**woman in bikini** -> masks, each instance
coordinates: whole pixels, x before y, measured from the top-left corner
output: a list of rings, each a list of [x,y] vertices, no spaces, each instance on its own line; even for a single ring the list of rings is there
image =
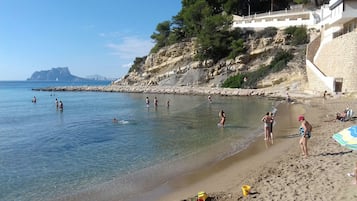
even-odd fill
[[[270,116],[270,112],[267,112],[266,115],[263,116],[262,120],[264,123],[264,128],[265,136],[264,140],[271,140],[271,129],[272,117]]]
[[[226,116],[223,110],[222,109],[219,113],[219,116],[221,119],[219,123],[219,125],[223,127],[225,123],[226,117]]]

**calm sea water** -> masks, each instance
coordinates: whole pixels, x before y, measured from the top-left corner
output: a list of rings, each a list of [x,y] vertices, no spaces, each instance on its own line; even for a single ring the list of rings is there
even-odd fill
[[[14,82],[2,81],[0,87],[0,201],[8,201],[75,200],[102,200],[113,197],[119,200],[125,200],[131,195],[154,187],[163,183],[174,176],[222,159],[238,152],[247,147],[252,140],[263,133],[262,125],[260,120],[264,113],[271,110],[275,102],[255,97],[229,97],[213,96],[213,102],[209,103],[206,96],[197,96],[162,94],[113,93],[87,92],[51,92],[31,91],[32,88],[63,85],[105,85],[109,82],[85,83],[32,82],[21,81]],[[222,109],[226,112],[227,119],[225,128],[216,127],[219,120],[218,113]],[[56,97],[64,103],[64,111],[56,110],[55,103]],[[151,107],[146,107],[145,100],[146,95],[151,99]],[[152,104],[155,95],[160,102],[157,108]],[[37,96],[37,103],[30,102],[33,96]],[[117,124],[112,122],[112,118],[118,118]],[[170,106],[166,107],[169,99]]]

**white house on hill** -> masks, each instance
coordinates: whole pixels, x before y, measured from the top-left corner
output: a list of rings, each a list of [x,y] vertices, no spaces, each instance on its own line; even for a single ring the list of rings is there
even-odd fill
[[[314,28],[320,31],[320,35],[311,41],[307,49],[306,63],[309,85],[309,89],[317,91],[344,92],[357,92],[357,4],[357,0],[330,0],[329,4],[323,5],[320,9],[314,10],[306,10],[301,7],[287,10],[256,15],[244,16],[234,16],[233,23],[234,28],[240,27],[241,28],[262,29],[268,27],[275,27],[282,29],[291,26],[305,26],[308,28]]]

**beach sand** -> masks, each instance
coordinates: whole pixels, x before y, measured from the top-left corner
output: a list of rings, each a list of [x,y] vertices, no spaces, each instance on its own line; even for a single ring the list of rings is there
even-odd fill
[[[352,171],[357,161],[357,153],[343,147],[332,138],[333,134],[356,123],[355,121],[342,122],[334,120],[336,112],[344,110],[347,106],[357,111],[357,102],[351,97],[331,97],[327,99],[315,98],[302,99],[294,104],[280,104],[276,118],[277,123],[274,129],[274,144],[268,146],[262,138],[257,139],[249,148],[238,154],[197,172],[188,173],[172,180],[144,196],[141,200],[157,200],[161,201],[172,200],[196,200],[197,192],[204,191],[209,195],[208,200],[226,201],[241,200],[324,200],[357,200],[357,185],[352,184],[353,178],[346,175]],[[306,158],[302,157],[299,148],[299,138],[297,134],[300,124],[297,119],[299,114],[304,114],[306,118],[313,126],[312,137],[308,142],[310,156]],[[241,190],[242,184],[251,186],[250,194],[244,198]]]
[[[274,127],[274,141],[272,145],[266,144],[262,136],[245,150],[229,158],[194,172],[190,172],[173,179],[157,188],[137,196],[130,201],[144,200],[149,201],[168,201],[197,200],[197,193],[203,191],[207,193],[210,201],[263,200],[275,201],[282,200],[304,201],[308,200],[325,201],[346,201],[357,200],[357,185],[353,184],[353,178],[346,175],[355,169],[357,158],[357,153],[341,146],[333,139],[332,135],[347,127],[357,124],[357,120],[345,122],[335,121],[336,112],[342,112],[347,106],[357,112],[357,103],[356,94],[336,95],[324,99],[315,95],[289,91],[290,96],[295,100],[294,104],[281,103],[278,107],[278,112],[275,119],[277,123]],[[158,88],[152,87],[147,89],[126,87],[113,87],[99,88],[76,88],[54,89],[50,88],[44,90],[89,90],[115,92],[160,93],[191,94],[242,95],[259,95],[267,97],[284,97],[285,92],[280,89],[275,90],[261,90],[263,91],[226,89],[225,90],[200,88]],[[300,124],[297,119],[299,114],[304,114],[306,118],[313,126],[312,137],[308,141],[309,152],[310,156],[306,158],[301,156],[300,148],[298,143],[300,138],[297,134]],[[241,188],[244,184],[251,186],[251,192],[247,197],[243,197]]]

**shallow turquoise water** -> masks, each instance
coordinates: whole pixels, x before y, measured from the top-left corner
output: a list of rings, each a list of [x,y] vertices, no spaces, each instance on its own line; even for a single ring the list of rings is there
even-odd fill
[[[34,91],[30,89],[44,86],[89,84],[85,83],[12,82],[0,82],[0,200],[48,200],[79,195],[83,196],[102,193],[112,195],[121,200],[150,186],[154,186],[180,173],[197,168],[202,165],[225,158],[247,147],[254,138],[262,134],[262,126],[260,120],[263,114],[271,110],[274,103],[268,100],[251,97],[227,97],[213,96],[213,102],[209,103],[206,96],[190,96],[184,95],[117,93],[83,92],[48,92]],[[218,112],[222,109],[226,112],[227,119],[225,128],[218,128]],[[155,96],[159,99],[159,107],[146,107],[145,100],[147,95],[152,103]],[[64,110],[60,111],[55,109],[55,97],[64,102]],[[37,96],[37,104],[30,103],[33,96]],[[111,122],[114,117],[118,119],[117,123]],[[170,99],[170,108],[165,104]]]

